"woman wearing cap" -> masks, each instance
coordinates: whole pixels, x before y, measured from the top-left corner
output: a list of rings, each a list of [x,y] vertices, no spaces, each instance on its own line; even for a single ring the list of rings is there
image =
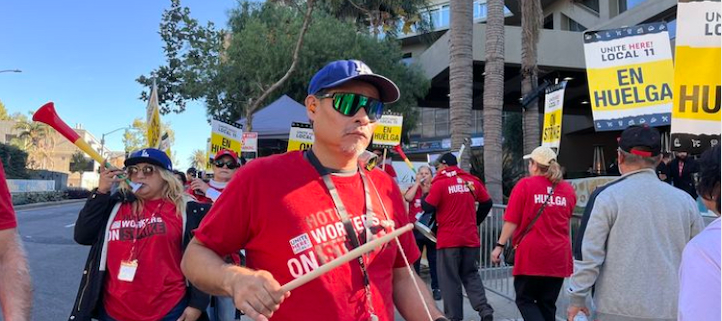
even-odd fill
[[[189,286],[180,269],[180,263],[185,247],[190,240],[190,232],[198,226],[208,206],[189,202],[183,195],[183,190],[179,180],[173,174],[171,161],[163,151],[148,148],[133,152],[125,162],[126,173],[120,170],[101,167],[99,185],[81,211],[75,225],[74,238],[79,244],[92,246],[83,274],[75,304],[69,320],[75,321],[97,319],[103,321],[142,321],[171,320],[192,321],[207,318],[203,312],[208,304],[209,296]],[[119,177],[126,174],[136,189],[133,193],[127,182]],[[111,195],[110,190],[114,183],[120,184],[118,193]]]
[[[560,166],[556,159],[556,153],[548,147],[538,147],[531,154],[523,157],[529,161],[528,166],[530,177],[523,178],[513,188],[504,217],[505,222],[500,236],[492,254],[492,262],[499,263],[502,251],[506,245],[517,247],[513,271],[516,294],[516,304],[524,319],[528,321],[542,320],[555,321],[556,301],[564,279],[572,274],[572,252],[569,234],[569,224],[576,202],[575,193],[571,185],[562,179],[563,174]]]
[[[422,200],[429,192],[433,175],[430,167],[426,165],[422,165],[417,172],[415,183],[409,187],[404,194],[404,199],[408,202],[409,208],[409,221],[413,222],[417,221],[420,215],[424,212],[421,204]],[[431,279],[432,294],[435,300],[441,300],[441,292],[439,288],[436,266],[436,243],[430,240],[414,229],[414,234],[417,246],[421,252],[426,247],[427,260],[429,265],[429,271]],[[420,265],[421,257],[414,264],[415,271],[420,275]]]
[[[238,168],[245,164],[245,159],[240,159],[234,151],[226,149],[222,149],[214,156],[213,167],[213,178],[207,183],[199,178],[195,178],[190,181],[187,193],[193,196],[199,202],[209,204],[214,202],[218,199],[228,183],[233,177]]]
[[[680,280],[680,289],[678,307],[678,320],[720,320],[721,302],[720,285],[722,284],[720,267],[721,263],[721,224],[720,214],[721,204],[720,181],[720,161],[721,153],[720,146],[718,145],[704,153],[699,161],[699,166],[701,170],[697,191],[706,207],[718,217],[687,244],[683,253],[679,272]]]

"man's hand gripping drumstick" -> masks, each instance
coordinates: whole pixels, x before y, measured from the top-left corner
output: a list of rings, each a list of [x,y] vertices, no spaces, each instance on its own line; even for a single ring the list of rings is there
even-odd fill
[[[233,297],[235,306],[251,319],[258,321],[267,320],[277,311],[283,301],[291,295],[290,291],[303,285],[317,278],[333,269],[377,248],[391,241],[401,235],[413,229],[413,224],[408,224],[379,238],[362,245],[326,264],[282,286],[275,279],[268,271],[255,271],[247,268],[225,263],[216,253],[202,245],[199,241],[193,238],[186,251],[182,263],[183,272],[193,284],[203,291],[213,295],[229,296]],[[218,284],[222,286],[213,286]]]

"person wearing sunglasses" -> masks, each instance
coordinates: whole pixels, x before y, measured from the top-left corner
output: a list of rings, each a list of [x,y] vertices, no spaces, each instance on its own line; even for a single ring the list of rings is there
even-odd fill
[[[101,167],[98,188],[92,193],[79,213],[74,230],[74,238],[77,243],[91,247],[81,280],[75,303],[69,319],[75,321],[88,321],[95,319],[102,321],[155,321],[159,320],[184,321],[207,320],[205,312],[210,296],[189,285],[180,268],[182,255],[191,238],[191,233],[199,224],[210,206],[193,202],[184,194],[181,183],[174,175],[171,161],[165,152],[150,147],[133,152],[125,161],[126,171]],[[142,186],[133,192],[123,176]],[[112,184],[119,184],[118,192],[110,193]]]
[[[361,165],[359,156],[367,157],[366,150],[385,104],[395,102],[400,94],[397,86],[388,78],[375,74],[364,63],[354,60],[333,61],[317,72],[310,83],[305,103],[315,136],[314,145],[308,151],[296,151],[257,159],[245,166],[229,184],[199,228],[184,257],[183,270],[193,283],[213,295],[231,296],[237,308],[255,321],[271,319],[275,321],[298,320],[394,320],[395,307],[405,320],[446,320],[436,307],[429,291],[410,266],[420,255],[411,232],[403,234],[398,239],[340,266],[293,290],[293,294],[281,290],[281,285],[303,276],[372,239],[409,222],[400,190],[393,180],[379,169],[369,169]],[[247,267],[227,265],[221,257],[245,248],[247,259]]]
[[[189,185],[188,193],[194,197],[199,202],[209,204],[217,200],[220,195],[237,170],[242,166],[242,161],[234,151],[227,149],[221,149],[215,156],[212,162],[213,172],[213,178],[207,183],[199,178],[193,178]]]

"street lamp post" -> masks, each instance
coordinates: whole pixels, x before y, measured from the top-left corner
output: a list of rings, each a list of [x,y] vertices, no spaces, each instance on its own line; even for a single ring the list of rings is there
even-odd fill
[[[101,139],[101,146],[100,152],[104,157],[104,152],[105,136],[111,134],[120,130],[129,129],[131,129],[131,126],[123,126],[125,127],[121,127],[106,133],[103,133]]]
[[[8,69],[6,70],[0,70],[0,73],[6,72],[21,73],[22,71],[18,69]]]

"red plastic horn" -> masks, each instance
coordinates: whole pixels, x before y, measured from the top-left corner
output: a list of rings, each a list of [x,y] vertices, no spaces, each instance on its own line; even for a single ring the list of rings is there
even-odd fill
[[[48,125],[60,133],[64,137],[70,141],[92,158],[102,164],[104,161],[103,157],[99,154],[72,129],[60,118],[55,110],[53,102],[47,102],[33,114],[32,120],[43,123]]]

